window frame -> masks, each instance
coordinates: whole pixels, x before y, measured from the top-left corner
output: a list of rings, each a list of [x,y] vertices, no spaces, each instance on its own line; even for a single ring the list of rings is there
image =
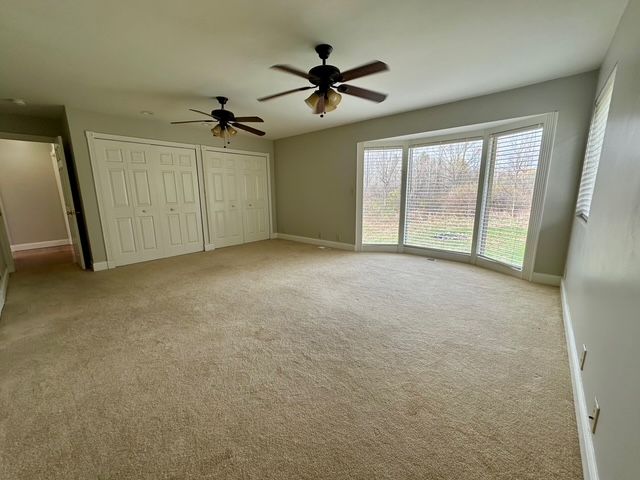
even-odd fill
[[[444,130],[442,134],[426,132],[424,136],[402,141],[397,139],[359,142],[357,146],[356,205],[356,239],[355,250],[369,252],[379,251],[415,254],[440,259],[474,264],[521,278],[532,280],[542,217],[552,150],[557,123],[558,111],[503,121],[497,126],[491,121],[491,126],[466,129],[462,132],[449,133]],[[409,148],[481,138],[483,142],[472,243],[471,254],[436,249],[404,245],[407,195],[407,184]],[[525,257],[522,270],[477,255],[478,240],[481,218],[484,213],[488,163],[491,153],[491,141],[493,135],[515,130],[526,129],[536,125],[543,125],[542,141],[533,195],[530,218],[525,250]],[[362,243],[362,216],[364,148],[387,147],[403,148],[402,175],[398,245],[368,245]]]

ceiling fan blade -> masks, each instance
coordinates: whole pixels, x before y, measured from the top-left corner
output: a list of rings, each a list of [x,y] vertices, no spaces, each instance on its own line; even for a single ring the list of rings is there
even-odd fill
[[[265,135],[265,132],[262,131],[239,123],[232,122],[231,124],[235,127],[239,128],[248,132],[256,135],[261,136]]]
[[[295,89],[290,90],[276,94],[264,97],[258,99],[258,101],[264,101],[286,95],[300,91],[303,91],[316,88],[315,86],[309,86],[305,87],[302,87]]]
[[[196,120],[194,121],[179,121],[169,122],[172,124],[179,124],[194,123],[213,122],[216,120]]]
[[[188,109],[191,111],[205,115],[209,117],[213,118],[211,114],[209,113],[204,112],[199,110],[193,109]]]
[[[256,116],[247,116],[243,117],[235,117],[235,121],[240,122],[250,122],[248,123],[255,122],[263,122],[265,121],[261,118]]]
[[[304,78],[308,80],[310,78],[309,77],[308,73],[291,66],[287,65],[273,65],[271,68],[295,75]]]
[[[342,72],[341,77],[341,81],[345,82],[348,81],[384,71],[389,69],[388,65],[383,62],[379,61],[374,61],[374,62]]]
[[[388,95],[384,94],[370,90],[350,85],[342,84],[337,89],[339,92],[358,97],[379,103],[385,100]]]
[[[313,114],[323,114],[325,110],[325,95],[319,95],[319,98],[314,110]]]

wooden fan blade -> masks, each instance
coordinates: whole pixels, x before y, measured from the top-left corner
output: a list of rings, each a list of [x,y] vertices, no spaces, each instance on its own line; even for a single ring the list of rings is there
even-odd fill
[[[232,122],[231,125],[240,129],[244,130],[248,132],[256,135],[261,136],[265,135],[265,132],[262,131],[239,123]]]
[[[214,118],[210,113],[207,113],[199,110],[193,109],[188,109],[191,111],[205,115],[209,117]]]
[[[213,122],[217,121],[215,120],[206,120],[206,119],[204,120],[185,121],[181,121],[169,122],[172,124],[177,124],[194,123]]]
[[[320,97],[317,103],[313,113],[316,114],[323,114],[325,110],[325,97],[324,95],[320,95]]]
[[[265,97],[259,98],[258,101],[264,101],[286,95],[300,91],[303,91],[316,88],[315,86],[309,86],[305,87],[302,87],[283,92]]]
[[[240,122],[250,122],[248,123],[255,122],[263,122],[265,121],[261,118],[256,116],[247,116],[243,117],[235,117],[235,121]]]
[[[350,85],[342,84],[337,89],[339,92],[354,96],[365,99],[375,102],[379,103],[385,100],[388,95],[384,94],[370,90]]]
[[[363,77],[369,75],[381,72],[389,69],[388,65],[383,62],[379,61],[374,61],[374,62],[351,69],[341,73],[341,81],[344,82]]]
[[[305,72],[294,67],[287,65],[273,65],[271,68],[295,75],[304,78],[308,80],[309,79],[309,75]]]

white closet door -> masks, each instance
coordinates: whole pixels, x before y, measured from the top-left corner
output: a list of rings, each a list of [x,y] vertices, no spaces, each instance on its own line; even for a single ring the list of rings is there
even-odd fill
[[[243,219],[244,241],[249,242],[269,239],[269,220],[266,165],[266,158],[246,155],[241,155],[237,160],[238,170],[240,174],[241,184],[241,193],[243,209]]]
[[[220,152],[206,151],[204,157],[204,168],[206,179],[205,187],[206,191],[209,230],[211,242],[216,248],[244,243],[241,202],[239,196],[239,178],[237,172],[235,155]]]
[[[195,150],[165,147],[154,147],[154,151],[157,162],[157,181],[160,192],[160,216],[163,235],[165,242],[165,256],[171,256],[195,252],[203,250],[202,223],[200,203],[199,199]]]
[[[153,184],[154,170],[151,158],[144,145],[102,140],[97,140],[95,145],[99,168],[100,187],[104,209],[102,213],[105,218],[111,251],[110,258],[117,266],[163,257],[162,243],[158,221],[159,212],[156,191]]]

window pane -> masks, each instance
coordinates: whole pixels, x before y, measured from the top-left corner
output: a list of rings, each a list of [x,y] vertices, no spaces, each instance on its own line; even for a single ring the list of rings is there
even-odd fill
[[[577,203],[576,213],[585,219],[589,216],[599,163],[603,145],[607,122],[610,104],[612,97],[615,78],[615,69],[597,100],[593,114],[589,133]]]
[[[521,269],[523,265],[534,189],[542,138],[543,127],[536,127],[528,130],[505,133],[494,136],[492,140],[492,151],[488,174],[488,189],[486,195],[484,214],[481,225],[479,252],[481,256]]]
[[[387,149],[365,149],[364,156],[363,197],[362,232],[362,244],[398,244],[402,167],[402,148],[389,148]]]
[[[405,244],[407,245],[465,253],[471,253],[472,242],[483,141],[478,139],[411,148],[409,166],[405,228]]]

